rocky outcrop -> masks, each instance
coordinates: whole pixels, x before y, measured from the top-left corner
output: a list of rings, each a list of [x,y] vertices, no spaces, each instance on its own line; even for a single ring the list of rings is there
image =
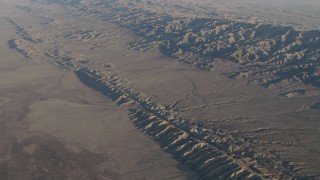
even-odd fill
[[[40,55],[38,54],[40,53],[35,50],[34,45],[41,43],[41,40],[36,38],[29,32],[24,28],[17,24],[15,21],[8,17],[5,17],[6,20],[11,24],[12,24],[16,31],[16,36],[8,41],[8,44],[9,48],[14,49],[21,53],[22,54],[26,57],[32,57]]]
[[[129,29],[137,35],[143,37],[142,41],[130,43],[132,49],[141,50],[149,50],[153,48],[159,48],[162,53],[175,58],[182,62],[193,65],[204,70],[214,70],[216,60],[223,59],[237,64],[238,70],[234,72],[226,72],[225,75],[230,78],[247,78],[249,83],[257,83],[269,88],[284,87],[297,83],[302,83],[316,87],[320,87],[319,77],[320,43],[320,30],[308,31],[299,31],[287,26],[288,27],[277,26],[269,24],[255,24],[223,19],[219,19],[188,17],[176,17],[163,13],[157,13],[131,6],[125,6],[114,1],[94,1],[89,0],[76,3],[72,2],[68,2],[82,11],[81,15],[90,15],[94,14],[100,17],[101,20],[112,22],[122,27]]]
[[[113,21],[130,29],[138,35],[143,36],[144,40],[133,45],[133,49],[147,50],[158,46],[161,52],[172,57],[177,58],[181,61],[205,70],[211,70],[215,68],[215,59],[222,59],[228,60],[238,64],[239,71],[225,74],[230,78],[247,78],[249,82],[257,83],[267,87],[284,87],[294,83],[301,82],[308,85],[319,87],[319,69],[318,69],[320,57],[320,31],[299,32],[290,27],[279,27],[270,25],[258,24],[254,24],[217,19],[180,19],[171,17],[156,15],[151,15],[148,13],[141,13],[144,18],[143,23],[125,18],[137,15],[134,13],[128,14],[124,17]],[[155,16],[160,19],[155,24],[150,16]]]
[[[10,18],[6,17],[4,18],[13,25],[16,30],[16,32],[17,36],[18,36],[26,41],[28,41],[35,44],[39,43],[42,41],[39,39],[37,39],[33,36],[25,29],[20,26],[14,21]]]
[[[277,152],[256,147],[254,142],[249,141],[239,133],[225,132],[219,129],[209,128],[191,120],[191,117],[184,117],[173,109],[174,105],[170,106],[159,104],[125,84],[126,80],[117,73],[111,71],[107,72],[91,67],[89,59],[79,58],[69,52],[64,52],[57,46],[52,52],[44,54],[51,59],[53,63],[62,68],[75,72],[78,78],[85,84],[109,97],[120,106],[125,106],[130,110],[129,116],[138,129],[159,143],[163,149],[169,152],[182,162],[190,166],[201,175],[203,179],[275,179],[302,178],[301,174]],[[164,53],[205,70],[210,70],[214,68],[216,59],[225,59],[238,64],[240,68],[239,72],[225,73],[229,78],[247,78],[260,77],[266,79],[264,82],[273,82],[269,86],[282,83],[282,81],[275,81],[277,74],[269,71],[274,68],[282,68],[285,75],[283,77],[287,84],[293,83],[289,79],[295,72],[286,73],[286,67],[291,71],[289,64],[285,62],[281,63],[276,59],[269,61],[265,59],[267,52],[277,52],[282,45],[276,43],[291,41],[296,42],[297,38],[292,40],[292,31],[297,32],[291,28],[236,23],[228,20],[172,17],[168,15],[154,13],[140,9],[124,7],[122,8],[113,1],[96,1],[86,4],[90,1],[64,1],[65,5],[70,3],[81,10],[83,15],[95,13],[103,20],[111,21],[123,27],[130,29],[138,35],[144,37],[141,42],[134,42],[131,47],[143,50],[158,48]],[[84,40],[97,32],[93,29],[81,29],[75,35],[62,33],[67,38]],[[298,55],[302,57],[302,52],[297,54],[297,62],[305,62],[309,67],[318,65],[309,63],[310,59],[299,59]],[[295,47],[294,53],[300,47],[305,54],[310,51],[304,52],[302,46]],[[312,56],[316,63],[318,59],[315,52]],[[300,32],[297,36],[306,37],[305,33]],[[103,65],[102,68],[112,68],[112,65]],[[280,39],[277,34],[286,33]],[[253,55],[258,49],[261,54]],[[258,78],[251,82],[260,83]],[[263,74],[253,74],[258,71]],[[14,41],[8,44],[15,45]],[[23,46],[21,50],[27,50]],[[311,76],[305,76],[307,80]],[[241,34],[240,29],[244,29]]]
[[[36,55],[36,53],[32,46],[33,45],[27,44],[29,43],[24,40],[18,37],[16,39],[12,39],[8,41],[8,45],[11,49],[15,49],[16,50],[22,54],[26,57],[31,57]]]
[[[289,167],[283,166],[284,162],[278,155],[271,152],[255,149],[254,145],[247,142],[241,136],[223,132],[219,130],[207,129],[183,117],[169,107],[154,102],[149,98],[145,98],[138,92],[131,88],[126,87],[123,83],[123,79],[116,75],[106,75],[98,70],[83,68],[78,68],[75,72],[81,81],[90,87],[100,92],[109,97],[119,105],[128,107],[130,110],[129,116],[138,129],[155,140],[160,143],[161,147],[172,154],[178,159],[196,170],[205,179],[219,178],[223,179],[254,178],[252,179],[274,178],[278,179],[281,178],[294,176]]]
[[[119,39],[120,37],[117,32],[111,33],[100,32],[92,28],[88,27],[75,28],[72,26],[64,28],[64,32],[65,32],[62,36],[63,39],[69,39],[74,40],[85,41],[97,39],[101,40],[114,39]]]
[[[90,60],[84,60],[88,63],[84,63],[80,59],[76,57],[71,53],[64,52],[57,47],[52,53],[45,53],[47,57],[51,58],[53,63],[62,68],[68,70],[75,72],[78,77],[83,83],[107,96],[119,105],[129,108],[129,116],[138,129],[159,143],[163,149],[174,155],[177,159],[193,168],[201,175],[203,179],[259,179],[270,178],[281,179],[279,178],[297,177],[290,166],[286,166],[285,159],[275,152],[262,151],[245,139],[238,133],[226,133],[217,129],[209,129],[187,118],[182,116],[170,106],[166,106],[157,103],[141,94],[137,91],[127,86],[126,80],[117,73],[114,73],[108,69],[107,73],[97,69],[92,69],[87,66]]]
[[[320,102],[317,102],[315,103],[310,107],[314,109],[320,110]]]
[[[187,132],[182,130],[173,124],[158,117],[144,110],[140,110],[132,109],[130,112],[130,116],[136,126],[143,132],[157,141],[161,143],[162,148],[173,154],[179,159],[198,171],[204,180],[205,179],[262,179],[255,172],[236,161],[234,159],[223,153],[213,146],[205,142],[200,141]]]

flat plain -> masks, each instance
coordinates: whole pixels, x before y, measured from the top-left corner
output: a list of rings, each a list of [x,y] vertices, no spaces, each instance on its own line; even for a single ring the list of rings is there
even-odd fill
[[[285,14],[278,18],[266,8],[259,9],[262,13],[254,11],[240,11],[241,7],[229,2],[207,2],[195,3],[191,1],[90,1],[35,1],[1,1],[0,38],[1,45],[0,92],[1,119],[0,178],[5,179],[280,179],[299,178],[316,179],[320,177],[320,138],[319,84],[320,33],[311,24],[318,24],[316,17],[305,15],[310,24],[292,20],[296,13],[277,11]],[[262,14],[267,13],[263,18],[252,14]],[[252,9],[253,4],[249,4],[246,8]]]

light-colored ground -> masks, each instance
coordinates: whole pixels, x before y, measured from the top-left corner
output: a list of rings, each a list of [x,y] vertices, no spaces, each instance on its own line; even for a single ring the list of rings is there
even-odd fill
[[[298,0],[267,0],[269,1],[261,0],[196,0],[198,1],[190,0],[174,0],[169,3],[164,1],[159,0],[151,3],[156,6],[150,6],[148,2],[144,7],[150,7],[152,8],[157,7],[155,11],[162,11],[164,10],[173,14],[179,15],[196,16],[205,16],[210,15],[213,17],[225,18],[248,22],[268,23],[282,25],[288,25],[293,26],[298,29],[320,29],[320,23],[319,19],[320,15],[319,11],[320,5],[319,1],[315,0],[306,0],[302,1]]]
[[[266,89],[256,85],[247,85],[245,81],[228,79],[221,75],[222,71],[206,72],[198,70],[169,58],[163,56],[156,50],[149,52],[141,52],[128,49],[125,45],[135,38],[127,31],[106,23],[101,24],[94,18],[72,16],[63,9],[56,5],[37,5],[37,12],[29,12],[9,6],[7,11],[1,11],[3,16],[9,17],[45,42],[33,46],[40,52],[52,52],[55,46],[78,57],[87,59],[92,63],[87,67],[100,69],[106,73],[116,73],[126,80],[126,86],[133,88],[147,97],[152,96],[159,104],[170,105],[178,101],[174,107],[176,111],[197,123],[204,123],[207,128],[218,129],[226,133],[242,136],[258,150],[265,151],[275,151],[281,153],[286,159],[295,164],[301,163],[302,170],[310,175],[319,175],[320,149],[319,141],[320,127],[318,119],[320,115],[319,111],[308,108],[315,102],[319,101],[319,96],[308,96],[288,98],[280,95],[297,89],[295,86],[288,89]],[[127,116],[128,112],[126,108],[117,106],[107,98],[83,85],[71,72],[56,68],[50,62],[50,58],[24,58],[16,52],[7,48],[7,40],[14,35],[15,29],[5,20],[1,18],[1,51],[2,57],[0,73],[1,96],[0,101],[4,126],[0,127],[4,135],[2,139],[7,142],[10,136],[14,136],[18,144],[36,135],[41,137],[57,139],[66,150],[76,154],[83,151],[89,151],[94,160],[97,154],[108,159],[102,163],[94,161],[92,166],[97,167],[99,174],[103,168],[107,173],[102,175],[113,178],[142,179],[158,179],[177,176],[182,179],[187,178],[188,174],[180,171],[181,166],[153,142],[135,129]],[[98,31],[110,34],[117,32],[118,38],[79,40],[59,37],[67,30],[71,24],[75,28],[92,27]],[[4,167],[10,159],[10,151],[4,148],[0,151],[6,159],[1,160]],[[34,155],[36,151],[32,142],[30,146],[24,146],[22,151]],[[53,22],[48,25],[39,25],[46,18],[54,18]],[[103,63],[112,64],[113,68],[102,68]],[[87,169],[93,167],[83,167]]]
[[[125,108],[118,107],[108,99],[85,86],[72,73],[59,69],[46,60],[38,58],[26,58],[14,50],[8,48],[8,40],[15,36],[16,29],[2,17],[10,17],[31,25],[37,18],[20,10],[9,4],[3,3],[0,8],[0,55],[0,137],[0,179],[31,179],[44,178],[65,179],[69,178],[74,179],[159,179],[166,178],[181,179],[192,178],[192,175],[188,175],[181,165],[168,154],[161,150],[158,145],[138,131],[128,119],[128,113]]]

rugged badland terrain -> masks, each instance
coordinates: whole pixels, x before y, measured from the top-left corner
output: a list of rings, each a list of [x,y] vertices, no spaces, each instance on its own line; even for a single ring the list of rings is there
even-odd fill
[[[33,0],[20,2],[4,1],[1,10],[1,44],[3,56],[1,70],[1,122],[0,177],[4,179],[199,179],[316,179],[320,177],[320,98],[320,30],[289,18],[273,21],[273,12],[264,18],[252,18],[251,13],[226,12],[221,2],[163,1],[87,0]],[[311,21],[318,21],[311,16],[302,16]]]

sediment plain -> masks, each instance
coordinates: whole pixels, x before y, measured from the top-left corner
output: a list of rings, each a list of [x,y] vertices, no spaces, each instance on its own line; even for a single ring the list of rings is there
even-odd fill
[[[8,44],[16,35],[16,27],[5,17],[9,17],[13,20],[32,24],[34,20],[44,20],[15,8],[11,3],[3,3],[0,8],[1,55],[0,102],[1,107],[0,144],[0,179],[128,179],[160,179],[164,178],[175,179],[195,179],[195,174],[189,173],[189,169],[177,162],[168,154],[162,151],[159,146],[136,129],[129,119],[126,110],[117,106],[107,98],[87,87],[72,73],[58,68],[52,64],[50,60],[39,54],[40,50],[28,55],[9,48]],[[34,47],[30,45],[28,51],[24,46],[23,51],[28,52]],[[29,41],[21,40],[26,45]]]
[[[4,50],[1,73],[2,136],[0,176],[9,179],[25,178],[88,179],[279,179],[300,178],[319,179],[320,156],[319,85],[320,32],[316,30],[303,30],[288,26],[259,23],[250,23],[229,19],[206,17],[206,12],[196,17],[187,16],[184,11],[168,12],[156,8],[159,2],[133,1],[65,1],[3,1],[1,16],[1,45]]]

